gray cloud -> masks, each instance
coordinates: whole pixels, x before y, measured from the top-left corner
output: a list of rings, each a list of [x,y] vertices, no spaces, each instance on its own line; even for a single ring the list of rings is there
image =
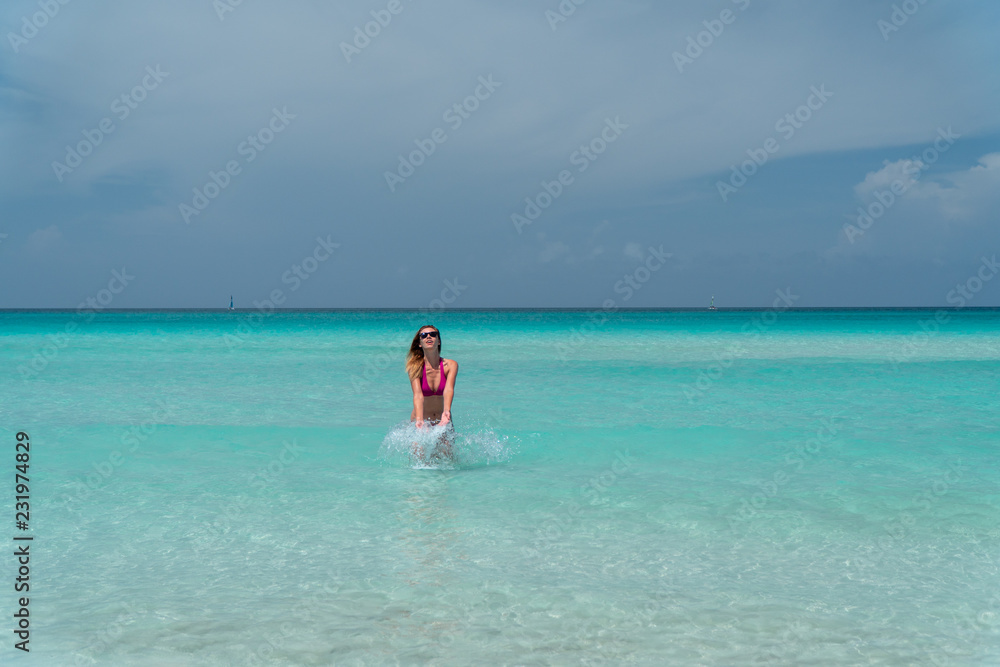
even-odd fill
[[[952,1],[927,3],[885,40],[876,23],[892,13],[892,2],[818,4],[759,0],[714,3],[586,2],[553,30],[545,14],[559,3],[401,2],[401,10],[348,63],[341,46],[389,2],[263,4],[243,2],[220,20],[211,2],[69,3],[15,53],[8,40],[0,68],[0,142],[11,159],[0,162],[0,192],[5,200],[0,274],[19,289],[4,292],[0,306],[70,306],[123,262],[136,266],[137,279],[121,300],[123,306],[212,306],[234,291],[243,304],[264,294],[321,234],[333,233],[346,250],[289,300],[299,306],[422,306],[456,274],[470,285],[461,305],[593,305],[638,261],[627,247],[666,244],[677,264],[634,305],[699,305],[713,291],[723,304],[758,304],[798,270],[818,287],[800,305],[887,299],[938,302],[935,290],[900,287],[861,294],[854,284],[858,260],[920,273],[935,258],[957,268],[990,225],[986,175],[975,170],[978,158],[997,151],[996,9]],[[879,222],[879,244],[861,253],[843,246],[844,217],[859,204],[854,187],[886,161],[895,163],[947,125],[962,133],[962,145],[926,174],[905,199],[933,198],[918,227],[937,230],[928,238],[897,239]],[[519,236],[509,218],[550,181],[615,117],[630,126]],[[726,203],[715,186],[771,136],[781,147]],[[438,128],[448,136],[393,193],[385,175]],[[241,169],[189,225],[178,210],[233,160]],[[52,167],[107,117],[115,127],[61,182]],[[735,18],[679,73],[673,56],[729,9]],[[806,103],[813,87],[824,86],[834,94],[786,139],[775,125]],[[296,116],[250,162],[239,146],[267,126],[275,108]],[[454,129],[444,115],[490,76],[501,85]],[[0,16],[6,32],[17,32],[38,4],[20,1],[6,4]],[[169,73],[121,118],[122,99],[148,80],[149,67]],[[968,219],[958,231],[937,223],[958,216]]]

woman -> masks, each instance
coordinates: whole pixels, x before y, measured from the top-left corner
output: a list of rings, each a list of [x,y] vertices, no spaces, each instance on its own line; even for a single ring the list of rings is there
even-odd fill
[[[451,417],[451,408],[458,369],[457,361],[442,358],[440,354],[441,346],[441,334],[432,324],[420,327],[412,341],[406,364],[406,370],[411,382],[414,408],[411,414],[411,421],[416,423],[417,428],[436,424],[447,427],[448,431],[455,432]],[[447,435],[442,438],[437,449],[444,455],[451,457],[451,438]],[[414,442],[414,454],[423,459],[423,448]]]

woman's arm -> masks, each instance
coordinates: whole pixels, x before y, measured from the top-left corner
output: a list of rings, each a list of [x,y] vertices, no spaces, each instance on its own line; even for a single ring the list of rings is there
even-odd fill
[[[450,373],[446,377],[446,383],[443,394],[443,405],[442,424],[450,422],[450,412],[453,399],[455,382],[458,371],[458,363],[453,360],[449,360]]]
[[[411,414],[411,421],[415,421],[419,427],[422,426],[422,422],[424,417],[424,398],[420,379],[411,379],[411,385],[413,392],[413,400],[414,408]]]

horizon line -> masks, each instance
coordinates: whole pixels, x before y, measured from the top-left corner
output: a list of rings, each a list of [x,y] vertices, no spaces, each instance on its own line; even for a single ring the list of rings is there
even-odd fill
[[[704,307],[619,307],[612,310],[596,307],[488,307],[435,309],[398,307],[312,307],[260,309],[256,308],[153,307],[129,308],[105,308],[98,310],[91,308],[42,307],[22,308],[0,308],[0,313],[11,312],[84,312],[96,314],[138,312],[216,312],[220,313],[327,312],[419,312],[436,315],[451,312],[518,311],[609,312],[702,312],[709,313],[776,310],[773,306],[742,306],[718,307],[714,310]],[[947,311],[970,310],[984,311],[1000,310],[1000,306],[967,306],[961,307],[925,306],[805,306],[780,308],[781,312],[801,311],[894,311],[917,310],[930,311],[943,310]]]

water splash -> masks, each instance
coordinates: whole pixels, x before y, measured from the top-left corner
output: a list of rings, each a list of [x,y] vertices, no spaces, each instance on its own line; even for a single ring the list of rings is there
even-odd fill
[[[408,421],[396,425],[386,434],[379,451],[379,459],[393,465],[403,465],[418,469],[464,469],[506,462],[513,454],[515,449],[509,441],[509,437],[498,433],[490,427],[473,425],[456,430],[438,425],[418,429],[413,422]]]

